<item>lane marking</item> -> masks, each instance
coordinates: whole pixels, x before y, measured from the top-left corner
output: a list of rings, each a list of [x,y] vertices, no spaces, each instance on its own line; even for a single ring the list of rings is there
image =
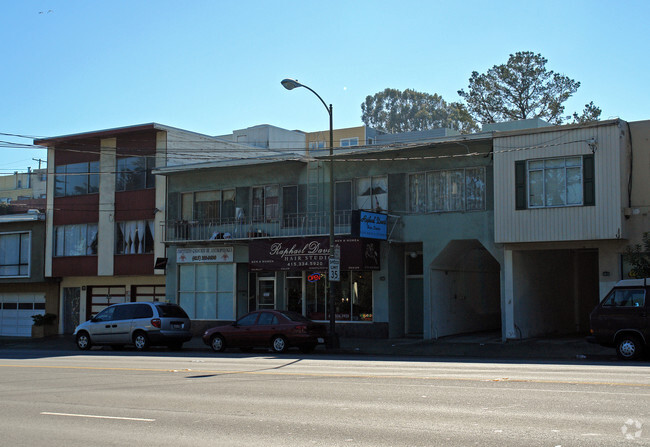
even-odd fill
[[[94,415],[75,414],[61,413],[45,412],[41,412],[40,415],[62,416],[67,417],[90,418],[100,419],[121,420],[131,421],[150,422],[154,422],[156,419],[139,418],[119,417],[110,416]]]
[[[0,368],[60,369],[77,370],[108,371],[147,372],[177,373],[181,372],[206,375],[265,375],[276,376],[305,377],[340,378],[387,379],[434,381],[456,381],[494,383],[520,383],[543,384],[558,384],[626,387],[639,387],[650,388],[650,383],[588,381],[568,380],[529,379],[497,378],[458,377],[448,376],[419,376],[397,375],[319,373],[277,371],[215,370],[201,370],[197,369],[183,370],[152,368],[134,368],[100,367],[65,366],[57,365],[48,366],[38,365],[14,365],[0,364]]]

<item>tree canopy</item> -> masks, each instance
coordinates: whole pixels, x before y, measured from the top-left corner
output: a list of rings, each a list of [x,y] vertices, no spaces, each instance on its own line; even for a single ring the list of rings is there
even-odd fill
[[[637,278],[650,278],[650,233],[646,232],[642,235],[642,244],[628,245],[623,258],[631,265],[632,269],[629,276]]]
[[[367,125],[381,131],[392,133],[427,130],[435,128],[451,128],[464,133],[470,133],[478,130],[478,126],[464,105],[460,103],[447,103],[439,94],[430,94],[408,89],[401,91],[397,89],[386,88],[385,90],[372,96],[367,96],[365,102],[361,104],[362,112],[362,121]]]
[[[468,91],[459,90],[458,94],[465,100],[468,109],[474,119],[483,123],[489,123],[534,118],[541,118],[553,124],[561,124],[572,116],[564,116],[565,110],[564,103],[580,88],[580,82],[546,68],[547,59],[528,50],[510,55],[507,64],[495,65],[485,73],[473,72],[469,80]],[[601,110],[592,103],[586,105],[581,115],[573,114],[574,122],[579,123],[598,120]]]

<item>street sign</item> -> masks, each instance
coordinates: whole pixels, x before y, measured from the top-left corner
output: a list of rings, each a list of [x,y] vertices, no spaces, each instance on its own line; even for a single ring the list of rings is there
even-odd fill
[[[340,259],[333,258],[329,258],[329,280],[332,281],[340,281]]]

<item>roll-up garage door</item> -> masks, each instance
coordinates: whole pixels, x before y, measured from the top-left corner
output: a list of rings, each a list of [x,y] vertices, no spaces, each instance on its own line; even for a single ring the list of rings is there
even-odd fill
[[[45,294],[0,294],[0,336],[31,337],[31,328],[33,324],[32,315],[45,313]]]

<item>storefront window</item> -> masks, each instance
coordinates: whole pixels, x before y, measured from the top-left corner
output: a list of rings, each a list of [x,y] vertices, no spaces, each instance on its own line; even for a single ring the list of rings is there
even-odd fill
[[[358,272],[342,271],[340,284],[335,286],[335,297],[336,321],[373,321],[372,300],[372,272]],[[327,283],[324,275],[321,280],[314,282],[307,282],[307,317],[313,320],[329,320],[329,312]]]
[[[192,319],[205,320],[230,320],[234,319],[234,305],[233,280],[234,270],[232,264],[209,264],[188,264],[179,266],[179,303]]]
[[[297,271],[295,272],[288,272],[287,277],[287,310],[296,312],[302,314],[302,271]]]

